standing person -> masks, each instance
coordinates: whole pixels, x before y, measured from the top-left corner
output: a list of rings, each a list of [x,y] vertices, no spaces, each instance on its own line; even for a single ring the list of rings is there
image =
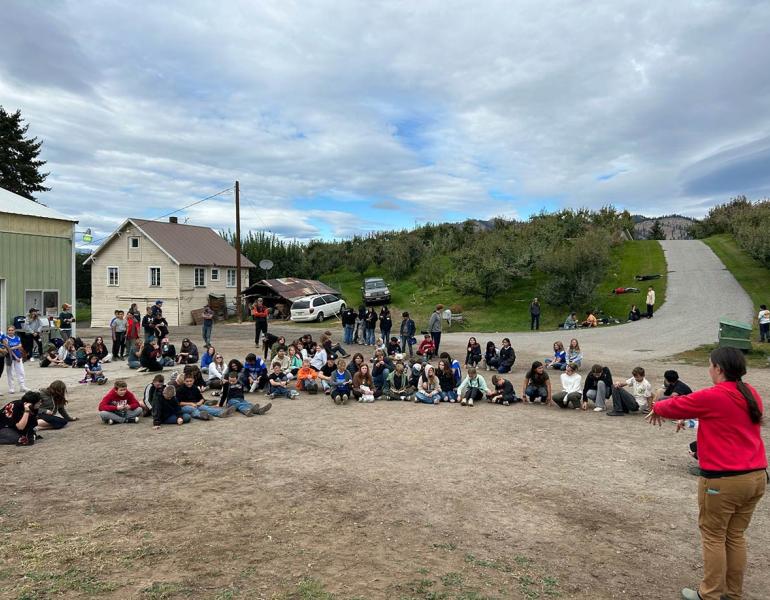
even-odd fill
[[[390,337],[390,333],[392,329],[392,317],[389,309],[386,305],[382,307],[379,317],[380,329],[382,338],[386,343]]]
[[[365,335],[365,322],[367,311],[365,305],[360,305],[357,314],[355,327],[354,334],[354,343],[359,344],[366,344]]]
[[[145,339],[145,344],[157,337],[157,331],[154,324],[154,320],[152,314],[152,307],[147,305],[146,310],[146,314],[142,317],[141,324],[144,333]]]
[[[259,349],[260,334],[267,334],[268,330],[268,310],[264,303],[263,298],[258,298],[255,304],[252,305],[251,310],[251,314],[254,320],[255,326],[255,346]],[[268,354],[263,354],[266,359]]]
[[[346,344],[352,344],[354,339],[354,330],[356,322],[356,312],[352,307],[348,307],[341,313],[341,320],[343,327],[343,342]]]
[[[132,303],[126,313],[126,317],[132,314],[137,322],[141,322],[142,316],[137,304],[138,303]]]
[[[118,360],[124,359],[126,351],[126,334],[128,325],[123,312],[124,311],[118,310],[111,324],[113,342],[112,353],[113,359]]]
[[[369,307],[365,315],[364,323],[365,329],[365,345],[370,346],[375,346],[375,330],[378,319],[378,315],[373,307]]]
[[[539,330],[541,310],[541,307],[538,298],[534,298],[530,305],[531,326],[531,330]]]
[[[126,313],[126,344],[127,352],[130,352],[135,345],[136,340],[138,340],[140,332],[140,320],[132,313]]]
[[[59,320],[60,324],[59,326],[62,336],[65,341],[71,337],[72,333],[72,323],[76,321],[75,317],[72,312],[72,307],[70,304],[64,303],[61,311],[59,315]]]
[[[760,336],[760,342],[770,342],[770,311],[765,304],[761,304],[758,316],[758,320]]]
[[[208,304],[203,307],[203,312],[201,313],[202,323],[202,336],[204,343],[204,347],[209,348],[211,345],[211,337],[215,313]]]
[[[434,355],[439,353],[442,329],[441,312],[444,307],[442,304],[437,304],[434,311],[431,315],[428,325],[428,330],[433,341],[434,347]]]
[[[30,308],[24,327],[22,341],[22,345],[30,360],[34,362],[33,347],[37,346],[37,356],[43,357],[42,337],[41,336],[44,325],[42,319],[40,319],[38,311],[34,308]]]
[[[653,312],[655,301],[655,292],[653,287],[649,285],[646,297],[646,310],[647,308],[646,317],[649,319],[653,317]]]
[[[763,403],[757,391],[741,379],[746,373],[745,357],[738,349],[724,347],[712,350],[708,371],[714,386],[690,394],[674,397],[656,402],[647,418],[651,424],[662,424],[663,419],[700,419],[697,434],[697,450],[701,473],[698,492],[699,517],[698,523],[702,538],[704,576],[697,591],[687,588],[681,590],[684,600],[718,600],[722,598],[741,598],[747,553],[744,535],[757,504],[766,491],[768,464],[761,433],[763,417]]]
[[[21,339],[17,336],[15,327],[11,325],[7,329],[7,334],[4,338],[3,342],[8,353],[7,361],[9,367],[8,372],[8,381],[9,393],[15,393],[14,385],[14,377],[18,382],[22,391],[27,393],[28,389],[25,384],[25,374],[23,362],[23,353]]]
[[[412,357],[413,355],[414,336],[416,332],[416,324],[410,317],[409,313],[405,311],[402,314],[402,320],[399,331],[401,340],[401,346],[402,352],[406,352],[408,346],[409,356]]]

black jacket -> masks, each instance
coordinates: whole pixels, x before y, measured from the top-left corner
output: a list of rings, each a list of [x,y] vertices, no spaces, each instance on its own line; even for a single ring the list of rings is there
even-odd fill
[[[591,372],[588,373],[585,379],[583,391],[583,399],[587,400],[587,391],[597,389],[597,385],[599,381],[604,381],[607,391],[611,392],[613,385],[613,381],[611,373],[608,367],[603,367],[602,371],[599,377],[597,377]]]

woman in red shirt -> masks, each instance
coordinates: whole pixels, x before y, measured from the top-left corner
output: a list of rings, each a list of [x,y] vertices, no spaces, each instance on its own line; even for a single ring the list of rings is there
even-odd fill
[[[651,424],[661,424],[664,418],[675,419],[699,418],[697,445],[701,474],[698,493],[699,525],[702,538],[704,562],[704,576],[698,590],[682,589],[682,597],[686,600],[718,600],[722,598],[741,598],[746,559],[744,532],[749,524],[755,507],[765,492],[767,481],[767,460],[760,430],[763,419],[763,406],[761,398],[754,388],[742,381],[746,371],[745,358],[739,350],[732,348],[717,348],[710,355],[709,373],[715,386],[681,396],[676,396],[657,402],[647,418]]]

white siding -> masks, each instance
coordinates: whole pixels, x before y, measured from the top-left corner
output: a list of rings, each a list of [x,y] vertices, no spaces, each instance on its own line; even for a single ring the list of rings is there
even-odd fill
[[[179,322],[183,325],[192,324],[191,310],[202,308],[208,301],[209,294],[220,295],[225,295],[228,307],[231,311],[236,293],[236,287],[226,287],[226,275],[227,267],[220,267],[220,281],[212,281],[210,277],[211,266],[206,266],[206,287],[194,287],[194,272],[195,266],[181,266],[180,271],[180,293]],[[248,268],[241,268],[241,274],[242,290],[249,286]]]
[[[126,310],[133,301],[138,304],[143,314],[145,305],[154,303],[158,299],[164,300],[163,312],[170,325],[179,325],[179,268],[164,252],[132,226],[128,224],[121,234],[100,250],[93,263],[91,272],[92,286],[92,326],[107,326],[118,308]],[[161,266],[161,287],[150,287],[149,282],[149,266]],[[107,285],[107,266],[117,266],[120,270],[120,281],[117,287]],[[141,260],[137,261],[134,254],[129,257],[129,239],[132,235],[140,237]]]

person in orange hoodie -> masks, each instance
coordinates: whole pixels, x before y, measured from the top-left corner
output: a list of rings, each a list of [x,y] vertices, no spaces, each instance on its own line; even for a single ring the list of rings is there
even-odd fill
[[[105,396],[101,401],[98,408],[100,417],[104,423],[110,425],[120,423],[138,423],[143,411],[136,397],[127,388],[127,383],[123,380],[116,380],[113,387]]]
[[[318,374],[310,365],[310,361],[305,359],[297,373],[297,381],[296,388],[301,391],[306,391],[311,394],[316,394],[318,391],[318,384],[317,380]]]

